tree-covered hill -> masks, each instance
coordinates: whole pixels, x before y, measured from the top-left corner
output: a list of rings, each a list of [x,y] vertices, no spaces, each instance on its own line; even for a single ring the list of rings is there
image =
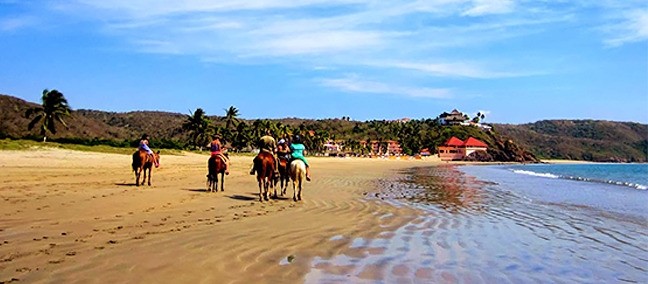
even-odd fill
[[[322,145],[331,140],[344,144],[345,152],[368,153],[366,142],[376,141],[385,147],[390,139],[400,142],[404,154],[415,154],[426,148],[434,152],[437,147],[453,135],[463,140],[471,136],[486,142],[489,146],[488,156],[476,159],[493,159],[499,161],[534,161],[535,157],[595,161],[644,162],[648,161],[648,125],[638,123],[582,120],[565,120],[543,121],[523,125],[495,124],[492,132],[469,126],[440,126],[438,118],[401,121],[376,120],[368,121],[352,121],[348,117],[316,120],[295,118],[246,120],[227,115],[225,111],[219,114],[205,114],[204,118],[208,126],[204,133],[192,133],[185,124],[192,113],[185,114],[150,111],[140,111],[121,113],[82,109],[72,111],[72,119],[68,121],[69,128],[50,136],[53,141],[87,144],[104,144],[122,146],[134,145],[143,133],[151,134],[153,147],[186,148],[205,146],[210,132],[222,133],[226,141],[236,150],[249,150],[265,129],[270,129],[278,136],[286,136],[290,133],[306,134],[304,138],[308,148],[316,152],[322,150]],[[11,96],[0,95],[0,138],[25,138],[38,140],[38,131],[27,131],[28,120],[24,111],[37,105]]]
[[[542,158],[583,160],[591,161],[628,162],[648,162],[648,125],[630,122],[621,122],[590,120],[544,120],[533,123],[519,125],[499,124],[494,126],[502,136],[508,137]]]

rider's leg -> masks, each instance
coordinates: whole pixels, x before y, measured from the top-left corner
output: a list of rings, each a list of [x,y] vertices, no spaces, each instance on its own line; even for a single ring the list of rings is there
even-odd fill
[[[307,181],[311,181],[310,172],[310,167],[308,166],[306,166],[306,179]]]
[[[225,165],[225,174],[228,175],[229,175],[229,159],[225,156],[221,154],[220,157],[223,161]]]

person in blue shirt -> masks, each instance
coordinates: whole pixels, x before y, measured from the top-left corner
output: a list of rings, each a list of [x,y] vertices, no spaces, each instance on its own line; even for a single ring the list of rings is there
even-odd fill
[[[299,159],[304,162],[304,163],[306,167],[306,180],[309,181],[311,180],[310,176],[309,167],[310,169],[309,164],[306,159],[304,155],[304,151],[306,151],[304,144],[302,144],[301,138],[298,134],[294,135],[290,145],[291,155],[292,159]]]

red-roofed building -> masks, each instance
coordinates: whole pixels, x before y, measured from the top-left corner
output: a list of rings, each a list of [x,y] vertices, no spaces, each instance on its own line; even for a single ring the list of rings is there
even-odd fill
[[[464,142],[456,137],[452,136],[454,137],[449,138],[446,142],[438,147],[438,154],[441,159],[445,161],[454,160],[461,160],[464,156],[462,149]]]
[[[483,142],[475,138],[470,137],[465,141],[463,141],[454,136],[449,139],[443,144],[438,147],[438,155],[441,159],[445,161],[456,160],[461,160],[465,157],[476,151],[486,151],[488,146]]]
[[[488,147],[487,144],[475,138],[471,137],[470,137],[465,141],[463,146],[465,150],[464,151],[465,156],[467,156],[476,151],[486,151]]]

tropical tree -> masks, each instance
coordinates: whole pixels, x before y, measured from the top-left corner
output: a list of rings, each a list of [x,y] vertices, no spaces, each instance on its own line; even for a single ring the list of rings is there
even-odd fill
[[[477,123],[478,123],[484,119],[485,117],[484,113],[478,112],[474,118],[473,117],[472,122]]]
[[[194,148],[199,147],[201,151],[203,146],[207,143],[209,136],[211,121],[207,118],[203,109],[198,107],[194,112],[187,115],[186,120],[182,127],[185,131],[189,132],[192,145]]]
[[[225,117],[225,121],[226,123],[225,128],[229,130],[232,126],[236,127],[236,125],[241,121],[238,119],[239,111],[236,107],[232,106],[231,106],[227,109],[225,109],[226,113]]]
[[[69,117],[72,110],[69,106],[67,101],[63,94],[56,90],[49,90],[45,89],[42,93],[42,99],[41,97],[42,105],[28,109],[24,115],[28,118],[34,116],[28,125],[28,130],[32,130],[36,125],[40,123],[39,130],[40,128],[40,133],[43,137],[43,142],[46,142],[48,132],[55,134],[57,133],[56,123],[57,121],[67,128],[67,123],[62,119],[65,117]]]

